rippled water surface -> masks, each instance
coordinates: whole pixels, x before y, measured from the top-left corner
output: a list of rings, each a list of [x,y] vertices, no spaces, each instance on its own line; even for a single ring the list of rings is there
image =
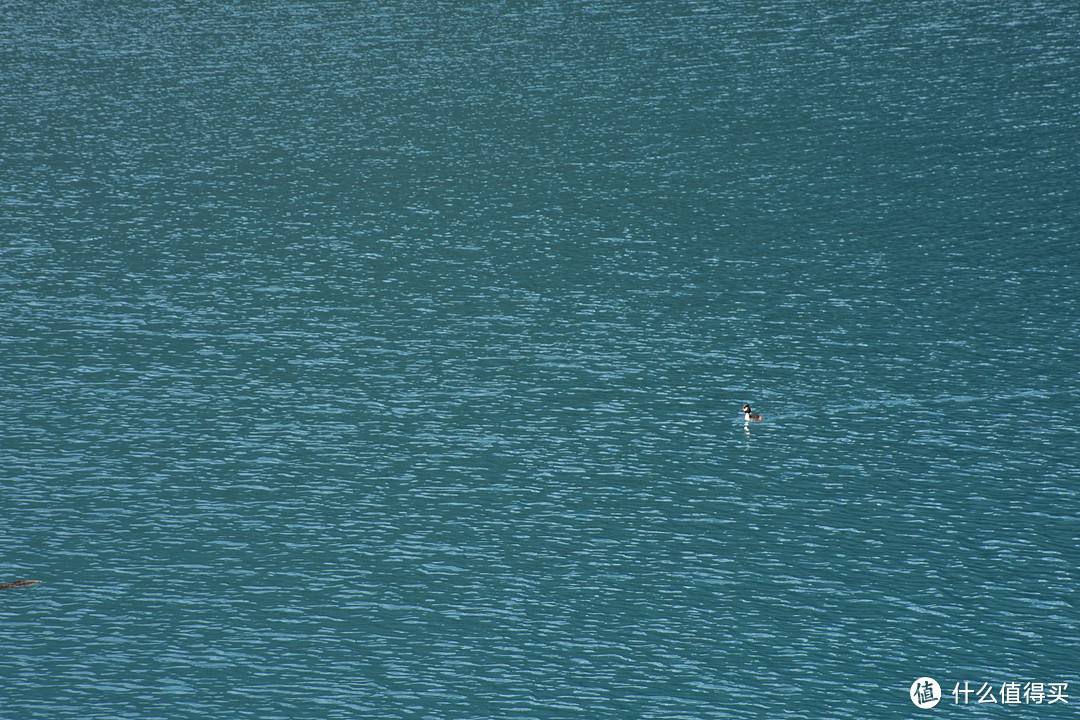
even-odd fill
[[[108,3],[89,0],[0,5],[0,580],[41,579],[34,587],[0,591],[0,716],[54,720],[184,718],[898,718],[953,711],[976,717],[1073,717],[1080,702],[1078,374],[1080,367],[1080,123],[1080,10],[1068,3],[1003,2],[364,2]],[[1069,683],[1069,704],[955,704],[954,684]],[[907,692],[918,676],[936,677],[946,694],[938,711],[918,711]],[[766,421],[745,426],[738,408],[747,401]]]

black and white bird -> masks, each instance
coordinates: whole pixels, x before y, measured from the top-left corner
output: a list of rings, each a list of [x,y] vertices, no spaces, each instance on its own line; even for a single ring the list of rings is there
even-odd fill
[[[753,413],[749,404],[743,404],[742,410],[744,413],[746,422],[757,421],[762,421],[763,417],[759,414]]]

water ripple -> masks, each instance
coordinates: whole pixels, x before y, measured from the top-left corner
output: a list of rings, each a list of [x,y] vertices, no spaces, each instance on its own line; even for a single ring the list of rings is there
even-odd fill
[[[604,1],[523,8],[369,4],[109,8],[75,3],[0,8],[0,112],[7,123],[0,174],[0,444],[3,580],[34,577],[42,584],[3,592],[1,672],[11,715],[48,718],[234,718],[909,717],[908,685],[926,673],[947,682],[1076,682],[1076,376],[1080,331],[1069,193],[1077,174],[1075,13],[1043,2],[846,8],[830,4],[619,3]],[[746,401],[767,418],[746,428],[737,409]]]

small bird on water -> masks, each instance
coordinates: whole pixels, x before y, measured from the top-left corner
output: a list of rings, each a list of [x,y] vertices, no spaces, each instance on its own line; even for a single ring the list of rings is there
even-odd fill
[[[32,580],[19,580],[17,581],[0,584],[0,590],[13,588],[24,587],[39,583],[42,581]]]
[[[763,417],[759,414],[752,412],[749,404],[744,404],[742,410],[745,415],[745,421],[749,422],[752,421],[762,421]]]

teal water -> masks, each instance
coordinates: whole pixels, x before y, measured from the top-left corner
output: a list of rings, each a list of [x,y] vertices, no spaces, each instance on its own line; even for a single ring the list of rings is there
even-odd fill
[[[1080,702],[1078,372],[1080,368],[1080,81],[1080,7],[1034,0],[991,2],[354,2],[62,2],[0,4],[0,582],[31,577],[43,584],[0,593],[0,718],[246,718],[739,718],[1074,717]],[[953,684],[1069,683],[1069,704],[954,704]],[[934,711],[915,708],[907,691],[918,676],[936,677],[947,696]],[[744,427],[742,402],[767,418]]]

